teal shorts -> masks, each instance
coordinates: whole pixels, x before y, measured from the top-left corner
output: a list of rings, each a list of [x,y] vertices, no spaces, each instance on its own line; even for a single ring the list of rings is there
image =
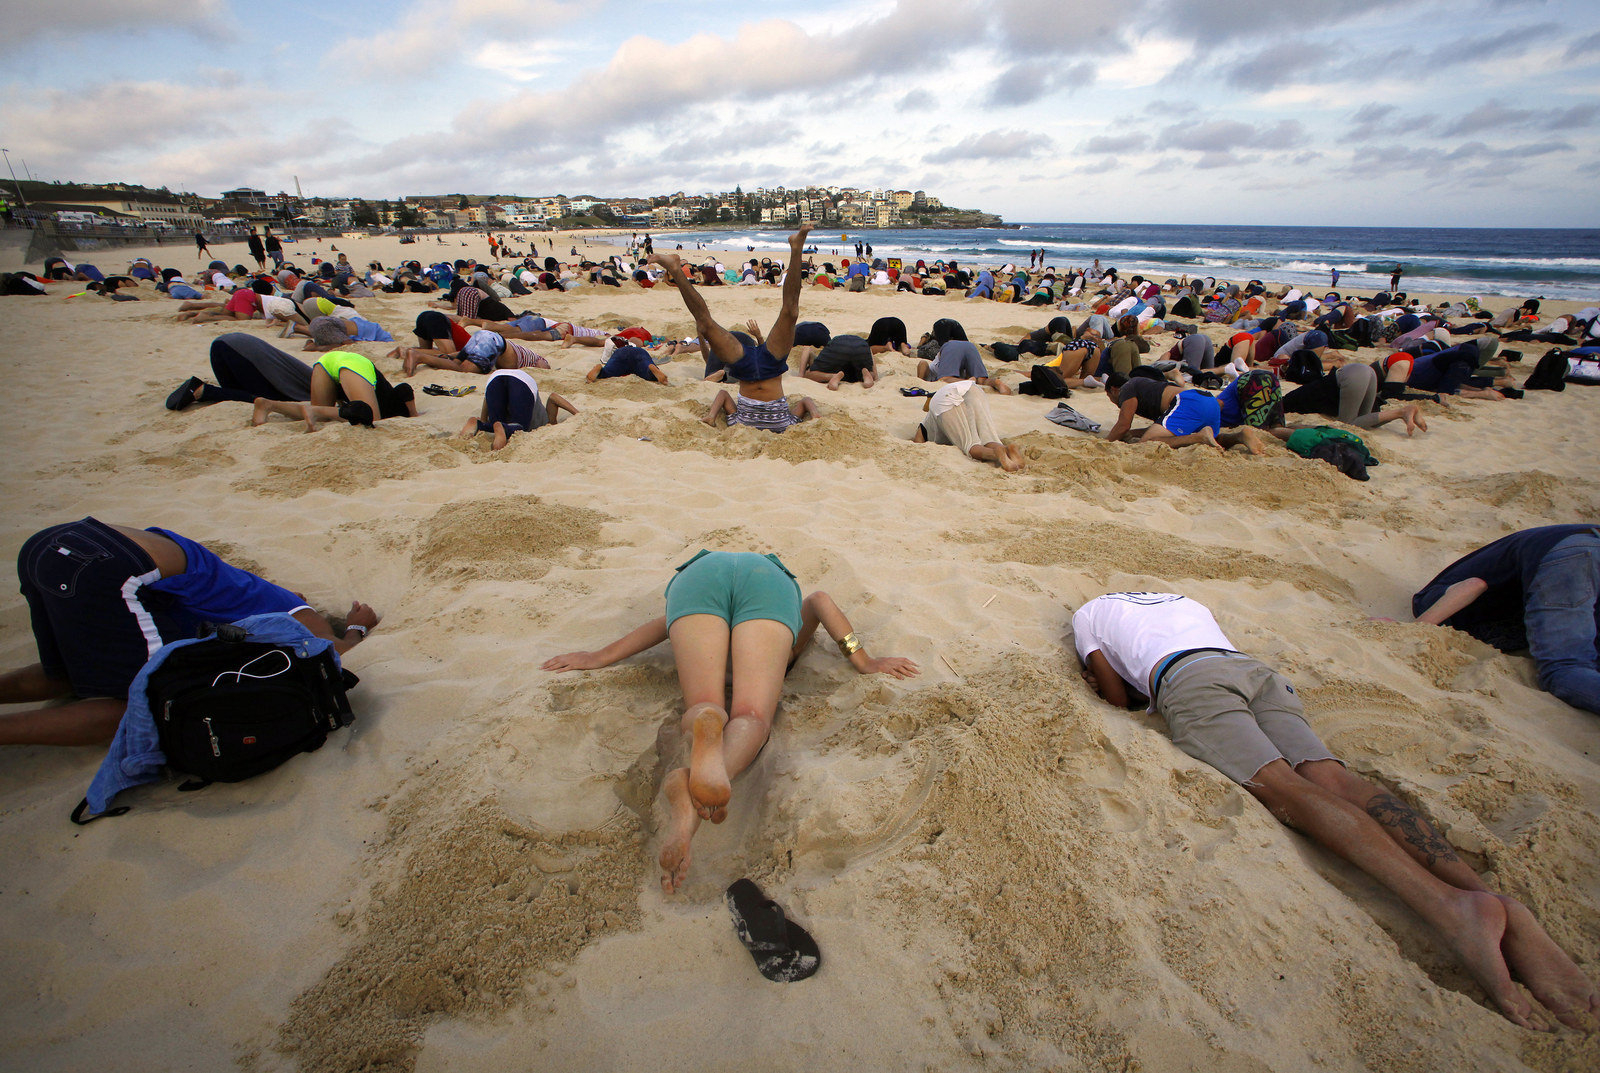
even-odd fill
[[[786,625],[796,639],[801,629],[801,594],[797,581],[776,556],[744,552],[703,551],[679,567],[666,592],[666,615],[669,628],[678,618],[694,614],[716,614],[732,627],[753,619],[773,620]]]

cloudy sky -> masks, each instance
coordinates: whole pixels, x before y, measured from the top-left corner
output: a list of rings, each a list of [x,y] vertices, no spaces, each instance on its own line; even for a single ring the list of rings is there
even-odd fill
[[[38,179],[125,180],[212,193],[238,185],[292,190],[296,174],[308,195],[385,197],[453,191],[633,195],[812,183],[924,189],[952,204],[998,212],[1013,221],[1600,227],[1600,7],[1591,0],[1336,0],[1093,0],[817,0],[783,5],[712,0],[461,0],[239,3],[226,0],[78,0],[72,3],[7,5],[0,143]]]

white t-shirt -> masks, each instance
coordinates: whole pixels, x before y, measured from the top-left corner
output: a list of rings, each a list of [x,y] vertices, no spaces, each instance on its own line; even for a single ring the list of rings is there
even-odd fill
[[[946,384],[935,391],[930,399],[929,412],[932,416],[939,416],[962,404],[966,395],[975,385],[975,380],[967,379]]]
[[[1283,297],[1282,302],[1286,304],[1300,300],[1303,296],[1301,291],[1297,288],[1291,290]]]
[[[1074,640],[1080,659],[1086,663],[1090,653],[1100,650],[1117,673],[1144,693],[1149,693],[1151,673],[1162,658],[1176,652],[1199,648],[1235,650],[1205,606],[1184,596],[1167,593],[1120,592],[1107,594],[1085,603],[1073,616]]]
[[[275,315],[287,319],[294,319],[298,309],[290,299],[283,297],[268,295],[262,295],[261,300],[261,305],[264,318],[271,320]]]

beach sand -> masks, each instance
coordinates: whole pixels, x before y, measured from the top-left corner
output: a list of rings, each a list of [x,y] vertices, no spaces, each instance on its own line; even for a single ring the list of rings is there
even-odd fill
[[[496,452],[453,436],[483,397],[420,398],[421,417],[307,434],[288,420],[253,429],[237,403],[166,412],[162,400],[187,375],[208,375],[207,344],[228,325],[176,325],[170,299],[117,304],[55,284],[47,298],[4,298],[3,556],[42,526],[83,516],[176,529],[339,614],[360,598],[384,620],[353,653],[355,726],[266,776],[185,795],[168,782],[124,794],[132,813],[79,829],[67,822],[104,750],[10,748],[0,763],[1,1067],[22,1070],[439,1070],[578,1069],[1595,1070],[1600,1041],[1514,1028],[1399,901],[1281,824],[1237,786],[1172,746],[1158,717],[1105,706],[1079,680],[1069,632],[1071,609],[1110,589],[1176,590],[1207,603],[1235,644],[1287,673],[1302,690],[1312,724],[1353,767],[1419,805],[1496,888],[1524,899],[1591,976],[1600,974],[1600,722],[1537,690],[1531,662],[1410,619],[1410,593],[1462,553],[1523,527],[1596,518],[1597,395],[1585,389],[1426,408],[1432,430],[1409,440],[1393,424],[1366,435],[1381,463],[1362,484],[1271,444],[1265,457],[1107,444],[1047,423],[1040,399],[988,397],[1000,430],[1029,457],[1016,477],[909,437],[921,416],[909,358],[879,359],[890,372],[874,390],[787,381],[825,407],[824,419],[779,436],[698,422],[713,393],[693,357],[669,363],[670,386],[583,380],[598,351],[537,346],[554,367],[535,376],[582,412]],[[671,570],[703,547],[778,552],[803,584],[833,594],[871,653],[916,659],[920,678],[858,677],[825,641],[789,674],[770,746],[737,782],[727,823],[701,828],[686,890],[668,898],[658,888],[659,776],[676,757],[680,700],[667,645],[600,672],[543,673],[548,655],[601,645],[660,612]],[[980,344],[1042,326],[1054,311],[960,299],[806,289],[801,316],[862,335],[878,315],[902,316],[916,339],[937,317],[957,317]],[[749,875],[817,937],[825,960],[816,978],[786,987],[762,981],[735,937],[721,891]],[[512,299],[512,308],[678,336],[691,326],[675,290],[628,287]],[[468,247],[334,239],[356,264],[487,254],[474,237]],[[722,324],[772,323],[776,289],[724,287],[703,292]],[[0,666],[35,660],[25,605],[13,586],[0,605]],[[386,295],[356,303],[403,342],[426,297]],[[1071,404],[1107,424],[1113,409],[1100,392],[1078,391]],[[482,384],[481,377],[424,370],[413,383]],[[355,344],[398,381],[389,344]],[[149,255],[192,271],[193,251],[178,244]],[[109,271],[140,251],[80,254]],[[302,265],[326,244],[288,247]]]

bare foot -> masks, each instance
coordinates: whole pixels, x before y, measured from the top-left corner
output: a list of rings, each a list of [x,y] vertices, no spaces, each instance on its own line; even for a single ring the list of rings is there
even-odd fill
[[[828,390],[838,391],[843,378],[843,371],[834,374],[827,382],[826,386]]]
[[[1005,459],[1001,466],[1008,472],[1020,472],[1025,468],[1026,460],[1018,448],[1007,444],[1005,448]]]
[[[280,332],[279,339],[289,339],[294,333],[294,322],[286,322]]]
[[[731,798],[731,784],[726,770],[723,746],[723,729],[729,719],[725,711],[713,704],[701,704],[691,716],[692,745],[688,788],[699,817],[719,824],[726,817],[726,806]]]
[[[658,859],[662,869],[661,886],[666,894],[676,893],[686,878],[690,862],[690,847],[692,838],[700,823],[689,789],[689,771],[683,767],[669,773],[664,780],[663,789],[670,815],[667,836]]]
[[[675,253],[665,252],[653,253],[647,258],[647,262],[656,264],[660,266],[672,275],[682,274],[682,260]]]
[[[1427,431],[1428,427],[1425,419],[1421,416],[1420,409],[1416,404],[1410,404],[1404,408],[1402,415],[1408,437],[1418,430]]]
[[[301,406],[301,413],[308,433],[317,431],[318,425],[317,420],[314,414],[314,407],[309,403],[303,403]]]
[[[1512,980],[1501,946],[1507,932],[1507,912],[1496,895],[1476,891],[1458,891],[1454,897],[1460,922],[1453,933],[1446,931],[1444,937],[1467,970],[1487,993],[1490,999],[1508,1019],[1522,1027],[1540,1031],[1548,1030]]]
[[[272,411],[270,399],[258,398],[254,400],[251,426],[260,426],[266,423]]]
[[[1204,426],[1197,433],[1206,444],[1217,450],[1221,453],[1225,453],[1225,449],[1217,440],[1213,429],[1209,426]]]
[[[1507,925],[1501,950],[1511,971],[1555,1017],[1568,1027],[1590,1033],[1600,1019],[1600,992],[1573,961],[1545,931],[1527,907],[1515,899],[1505,896],[1497,896],[1506,912]]]
[[[418,358],[414,353],[408,352],[403,359],[403,372],[405,377],[411,377],[415,375],[419,364]]]
[[[1264,448],[1260,433],[1254,428],[1246,426],[1240,429],[1240,437],[1250,454],[1258,456],[1264,454]]]
[[[806,238],[812,230],[812,225],[808,223],[802,225],[798,230],[792,233],[788,241],[792,252],[797,255],[802,253]]]
[[[503,423],[498,421],[493,423],[493,437],[491,447],[492,450],[497,451],[503,449],[508,443],[509,437],[505,430]]]

